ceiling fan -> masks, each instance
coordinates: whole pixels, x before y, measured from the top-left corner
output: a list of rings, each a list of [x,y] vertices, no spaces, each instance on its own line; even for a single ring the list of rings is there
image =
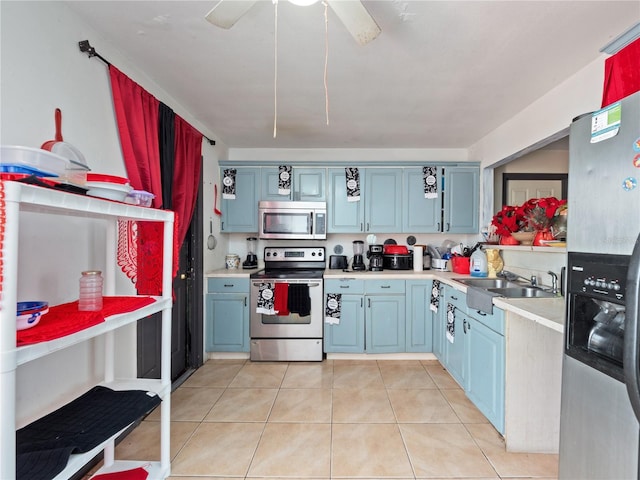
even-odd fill
[[[382,30],[368,12],[360,0],[325,0],[355,39],[359,45],[365,45],[377,37]],[[219,27],[227,29],[231,28],[243,15],[249,11],[258,0],[220,0],[209,12],[205,17],[207,21]],[[302,5],[310,5],[319,0],[290,0],[293,4]]]

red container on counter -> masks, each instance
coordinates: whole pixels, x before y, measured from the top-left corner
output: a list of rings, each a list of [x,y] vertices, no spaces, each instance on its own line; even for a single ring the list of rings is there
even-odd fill
[[[453,272],[463,274],[470,274],[470,257],[458,256],[452,256],[450,260],[451,262]]]

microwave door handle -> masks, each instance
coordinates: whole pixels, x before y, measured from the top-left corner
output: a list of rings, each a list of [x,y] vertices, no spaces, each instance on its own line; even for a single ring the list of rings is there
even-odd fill
[[[624,369],[625,381],[629,398],[634,411],[637,418],[640,419],[640,365],[639,361],[640,347],[640,330],[638,325],[640,318],[640,291],[640,234],[636,241],[634,249],[631,257],[627,276],[624,345],[623,363]]]

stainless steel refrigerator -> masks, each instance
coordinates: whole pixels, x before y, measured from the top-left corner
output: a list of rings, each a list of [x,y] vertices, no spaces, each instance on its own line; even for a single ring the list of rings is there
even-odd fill
[[[574,120],[570,128],[569,197],[567,240],[567,308],[562,383],[559,479],[575,479],[622,480],[639,478],[640,416],[638,299],[640,265],[640,93],[636,93],[602,110],[581,116]]]

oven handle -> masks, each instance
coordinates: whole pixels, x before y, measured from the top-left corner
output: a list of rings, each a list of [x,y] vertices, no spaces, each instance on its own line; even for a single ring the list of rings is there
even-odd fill
[[[640,318],[640,291],[640,234],[636,240],[635,246],[630,261],[627,279],[626,292],[626,300],[624,346],[624,354],[623,358],[624,372],[628,395],[636,416],[640,421],[640,365],[639,361],[640,345],[640,330],[638,325]]]
[[[308,287],[312,288],[313,287],[317,287],[322,285],[319,283],[300,282],[292,281],[275,281],[270,281],[254,283],[253,282],[253,286],[258,287],[263,283],[284,283],[295,284],[306,283]]]

